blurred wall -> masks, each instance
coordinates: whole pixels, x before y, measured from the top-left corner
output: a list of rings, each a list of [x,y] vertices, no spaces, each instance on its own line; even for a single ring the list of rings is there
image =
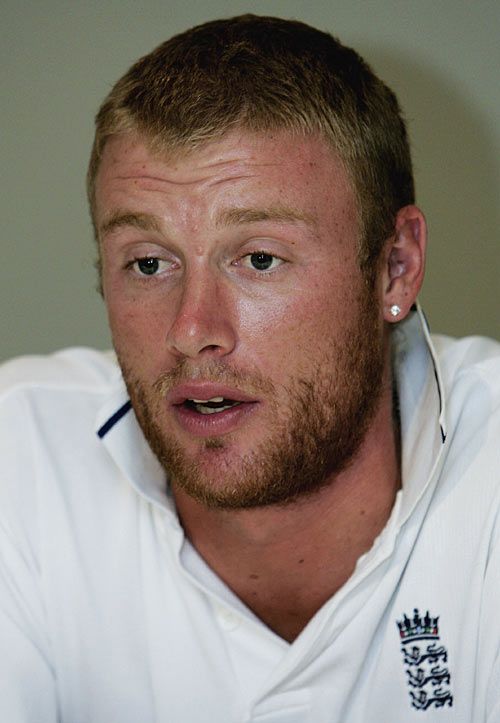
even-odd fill
[[[111,85],[135,59],[171,35],[203,20],[249,12],[298,18],[329,31],[357,49],[398,93],[409,122],[413,143],[418,199],[428,218],[431,238],[426,282],[421,296],[433,329],[456,335],[479,333],[500,338],[499,282],[500,132],[500,4],[495,0],[418,0],[379,0],[375,2],[351,0],[272,1],[172,0],[161,2],[118,0],[76,2],[3,0],[0,25],[2,89],[1,165],[2,169],[0,287],[0,360],[21,353],[49,351],[67,345],[109,346],[104,306],[95,289],[94,250],[85,201],[84,178],[96,109]]]

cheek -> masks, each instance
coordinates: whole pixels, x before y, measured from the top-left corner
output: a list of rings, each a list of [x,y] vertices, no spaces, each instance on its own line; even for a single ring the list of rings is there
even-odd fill
[[[146,369],[155,367],[154,358],[156,353],[160,352],[164,347],[162,340],[164,333],[160,323],[160,314],[142,301],[133,297],[116,299],[112,295],[106,299],[109,323],[114,347],[120,359],[130,367],[139,365]]]
[[[256,304],[249,302],[240,302],[238,309],[241,342],[246,353],[262,371],[268,371],[279,377],[281,370],[286,377],[285,369],[307,367],[307,360],[317,356],[319,351],[328,347],[335,335],[340,333],[345,321],[341,314],[339,296],[334,289],[327,290],[315,288],[302,293],[297,289],[284,296],[267,300],[266,304]]]

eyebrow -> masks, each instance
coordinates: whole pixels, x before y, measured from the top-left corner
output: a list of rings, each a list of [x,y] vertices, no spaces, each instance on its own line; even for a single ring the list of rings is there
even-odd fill
[[[314,225],[315,219],[312,215],[301,212],[291,207],[283,205],[275,205],[267,208],[253,208],[235,207],[223,210],[217,214],[215,221],[216,227],[264,222],[289,223],[305,223],[309,225]],[[99,229],[101,238],[107,236],[117,229],[123,227],[131,227],[146,231],[161,232],[161,226],[157,218],[151,214],[117,210],[110,215],[101,225]]]
[[[292,207],[283,205],[277,205],[265,208],[243,208],[238,207],[222,210],[216,217],[215,221],[217,226],[226,226],[230,225],[255,223],[267,221],[280,223],[305,223],[309,225],[315,225],[315,219],[312,215],[304,213]]]
[[[99,230],[101,237],[108,235],[120,227],[132,227],[146,231],[153,231],[160,232],[161,230],[159,221],[153,215],[145,213],[138,213],[118,210],[112,213],[101,225]]]

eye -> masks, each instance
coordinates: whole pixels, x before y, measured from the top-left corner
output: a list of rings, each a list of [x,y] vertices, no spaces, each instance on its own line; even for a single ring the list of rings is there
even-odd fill
[[[128,266],[133,269],[137,273],[142,276],[152,276],[156,275],[160,272],[170,268],[171,264],[163,260],[156,257],[135,258]]]
[[[246,255],[243,259],[244,266],[249,266],[258,271],[268,271],[273,270],[283,263],[283,259],[268,253],[259,251]]]

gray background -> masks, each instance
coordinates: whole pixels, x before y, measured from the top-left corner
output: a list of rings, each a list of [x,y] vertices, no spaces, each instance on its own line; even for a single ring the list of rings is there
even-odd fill
[[[419,203],[428,217],[431,239],[427,276],[422,299],[433,329],[456,335],[479,333],[500,338],[498,283],[500,265],[499,222],[500,91],[499,72],[500,3],[496,0],[381,0],[361,3],[354,0],[249,2],[214,0],[175,0],[137,3],[127,0],[73,2],[4,0],[1,5],[0,33],[2,88],[1,166],[2,170],[0,286],[0,359],[28,352],[44,352],[68,345],[109,346],[104,306],[95,290],[94,251],[85,201],[84,178],[96,109],[113,82],[140,56],[170,35],[205,20],[249,11],[302,19],[331,32],[360,51],[382,77],[396,90],[404,107],[412,136]]]

